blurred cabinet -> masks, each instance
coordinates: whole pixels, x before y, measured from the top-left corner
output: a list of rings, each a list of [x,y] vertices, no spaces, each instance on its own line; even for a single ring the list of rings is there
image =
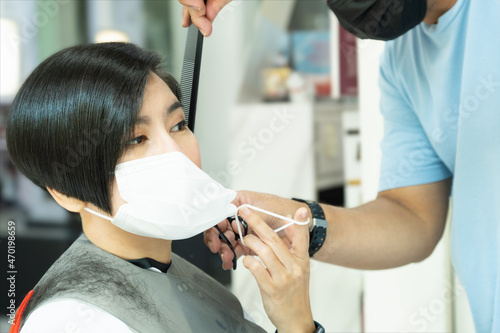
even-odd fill
[[[316,167],[316,184],[319,191],[335,187],[342,187],[344,183],[344,156],[345,154],[343,141],[344,141],[342,125],[342,116],[343,112],[348,111],[356,112],[357,106],[356,102],[342,102],[329,99],[319,100],[314,103],[314,144]]]
[[[342,162],[343,158],[342,151],[341,112],[333,107],[336,104],[329,102],[323,102],[321,103],[316,103],[314,112],[315,130],[314,134],[315,138],[316,181],[318,190],[334,187],[342,186],[343,180],[343,167]]]
[[[351,208],[362,205],[361,178],[361,142],[359,126],[359,113],[356,111],[344,111],[342,115],[342,130],[344,153],[344,161],[343,165],[344,169],[344,192],[345,208]]]

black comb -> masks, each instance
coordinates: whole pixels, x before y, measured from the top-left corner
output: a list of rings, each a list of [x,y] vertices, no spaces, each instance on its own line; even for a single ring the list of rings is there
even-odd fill
[[[183,63],[181,75],[181,103],[189,129],[194,132],[195,119],[196,117],[196,106],[198,91],[199,79],[201,63],[203,36],[196,26],[193,23],[188,29]]]

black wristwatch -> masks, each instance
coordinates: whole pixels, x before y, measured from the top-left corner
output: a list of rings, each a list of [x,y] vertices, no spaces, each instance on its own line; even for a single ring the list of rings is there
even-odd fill
[[[324,333],[326,332],[322,325],[315,321],[314,320],[315,327],[315,331],[312,333]],[[278,333],[278,330],[276,330],[275,333]]]
[[[310,229],[309,255],[311,257],[321,248],[324,243],[326,238],[327,226],[328,224],[325,218],[325,215],[323,210],[319,204],[313,201],[304,200],[296,198],[291,198],[293,200],[305,203],[308,205],[311,211],[313,219],[313,223]]]

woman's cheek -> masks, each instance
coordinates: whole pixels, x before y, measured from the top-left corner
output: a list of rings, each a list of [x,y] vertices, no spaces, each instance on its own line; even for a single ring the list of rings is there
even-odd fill
[[[196,165],[201,168],[201,159],[199,147],[198,142],[195,135],[191,133],[190,133],[186,137],[181,140],[183,141],[178,143],[182,150],[185,155]]]

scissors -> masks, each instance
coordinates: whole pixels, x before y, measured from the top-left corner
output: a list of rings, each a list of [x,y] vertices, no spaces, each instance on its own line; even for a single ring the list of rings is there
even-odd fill
[[[215,227],[219,233],[219,239],[223,241],[223,242],[227,244],[233,253],[233,269],[234,271],[237,267],[237,256],[235,252],[234,248],[229,240],[220,229],[217,225]],[[233,216],[227,218],[229,224],[235,235],[235,241],[239,241],[240,237],[239,233],[234,230],[231,223],[237,219]],[[240,217],[242,216],[238,216],[238,219],[243,227],[244,232],[243,233],[243,237],[247,235],[248,229],[248,224]]]

